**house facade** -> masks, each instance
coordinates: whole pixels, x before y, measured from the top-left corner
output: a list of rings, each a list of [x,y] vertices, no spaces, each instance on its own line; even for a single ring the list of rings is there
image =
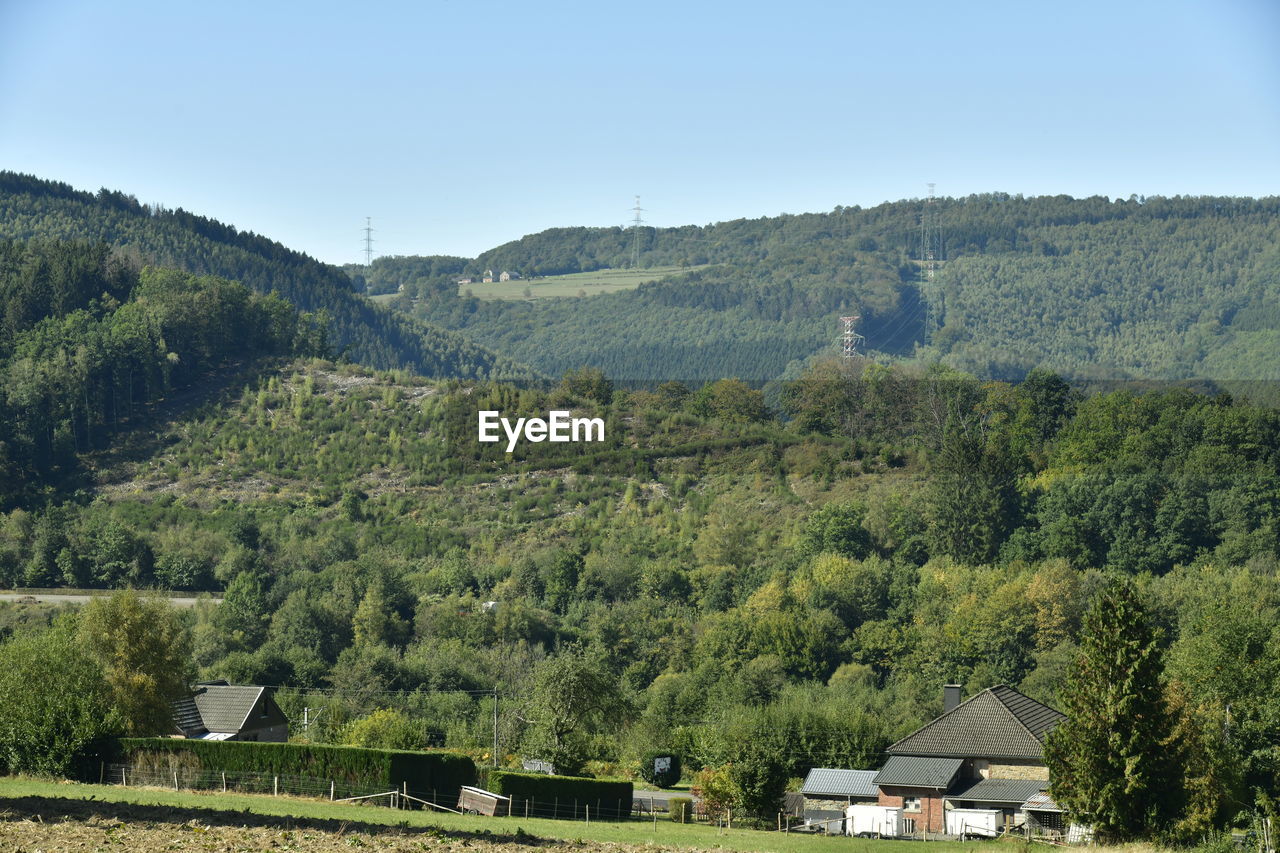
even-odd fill
[[[224,681],[200,683],[192,695],[173,703],[175,730],[174,737],[213,740],[229,740],[271,742],[284,742],[288,740],[288,720],[275,701],[271,689],[262,686],[231,685]]]
[[[998,824],[1006,827],[1021,824],[1024,803],[1048,789],[1049,773],[1043,759],[1043,738],[1065,717],[1061,713],[1005,685],[994,686],[960,702],[961,688],[952,684],[944,688],[944,713],[888,748],[889,759],[875,778],[879,805],[902,808],[906,832],[949,833],[948,813],[960,810],[995,811]]]

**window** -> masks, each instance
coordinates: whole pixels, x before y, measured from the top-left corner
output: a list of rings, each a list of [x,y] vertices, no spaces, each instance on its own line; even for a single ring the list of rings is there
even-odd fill
[[[904,811],[911,812],[917,812],[921,811],[921,801],[919,797],[905,797],[903,803]]]
[[[903,820],[903,830],[906,835],[914,835],[916,832],[916,823],[915,819],[907,818]]]

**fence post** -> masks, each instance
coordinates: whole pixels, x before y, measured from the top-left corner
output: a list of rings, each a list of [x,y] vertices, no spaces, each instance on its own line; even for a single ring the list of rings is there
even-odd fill
[[[226,794],[226,778],[225,771],[221,771],[221,779],[222,793]]]
[[[576,820],[577,814],[578,803],[578,799],[576,797],[574,800],[574,804],[573,819]]]
[[[558,819],[558,796],[554,797],[553,813],[554,817]]]
[[[100,778],[99,782],[100,786],[103,782],[105,777],[105,763],[100,761]]]
[[[330,799],[332,802],[335,798],[335,782],[331,779],[330,786]]]
[[[586,825],[590,826],[589,825],[590,821],[590,808],[588,803],[585,808]]]
[[[402,807],[407,809],[410,807],[410,803],[408,799],[407,788],[407,780],[402,780],[402,789],[403,793],[402,802]]]
[[[273,777],[273,796],[278,796],[278,774]]]
[[[530,798],[526,796],[525,803],[525,816],[526,820],[529,816],[530,804]]]
[[[175,791],[179,791],[178,776],[176,769],[173,772],[173,778]]]

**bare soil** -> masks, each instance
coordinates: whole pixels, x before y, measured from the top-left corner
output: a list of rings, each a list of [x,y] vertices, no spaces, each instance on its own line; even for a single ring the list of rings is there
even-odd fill
[[[432,851],[438,853],[524,853],[533,848],[558,853],[601,851],[658,853],[669,848],[547,840],[521,833],[506,835],[444,831],[434,828],[392,827],[338,820],[288,818],[245,812],[227,812],[177,807],[30,796],[4,799],[0,813],[0,850],[16,853],[51,853],[55,851],[125,851],[135,853],[182,850],[245,853],[252,851],[349,851],[356,849],[384,851]]]

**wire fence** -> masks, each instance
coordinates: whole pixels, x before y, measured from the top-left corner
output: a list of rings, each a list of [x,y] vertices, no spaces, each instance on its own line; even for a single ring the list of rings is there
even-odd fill
[[[146,766],[112,763],[103,767],[102,780],[105,784],[185,790],[215,791],[305,797],[396,808],[428,808],[456,812],[460,809],[458,791],[422,791],[404,784],[398,789],[389,790],[315,777],[248,771],[231,772],[179,766]],[[637,796],[627,800],[589,800],[514,796],[508,800],[505,812],[511,816],[568,820],[656,820],[669,814],[666,799]],[[679,818],[688,822],[707,821],[711,819],[697,800],[681,811]]]

